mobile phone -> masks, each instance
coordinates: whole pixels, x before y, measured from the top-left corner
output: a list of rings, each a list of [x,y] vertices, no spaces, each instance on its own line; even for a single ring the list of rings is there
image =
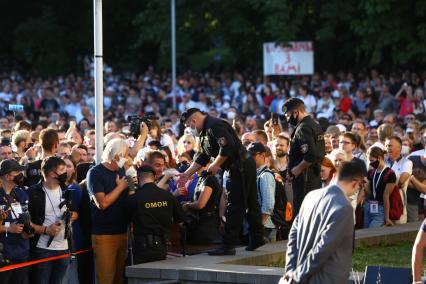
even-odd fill
[[[279,123],[279,119],[278,114],[272,112],[271,114],[272,124],[274,125],[278,125]]]
[[[24,106],[20,104],[10,104],[8,105],[9,111],[19,112],[22,112],[24,110]]]

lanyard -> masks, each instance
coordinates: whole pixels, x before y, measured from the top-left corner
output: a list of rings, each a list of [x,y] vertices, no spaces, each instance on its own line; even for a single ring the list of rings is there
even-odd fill
[[[373,182],[373,196],[375,201],[376,199],[376,192],[378,185],[379,182],[382,175],[387,168],[386,166],[380,173],[378,178],[376,182],[374,182],[376,177],[377,171],[377,169],[375,170],[372,182]]]
[[[54,207],[49,195],[47,192],[47,191],[43,186],[43,190],[48,198],[49,202],[51,206],[55,216],[58,221],[59,219],[59,218]],[[59,189],[59,203],[61,203],[62,195],[61,189]],[[59,212],[60,214],[60,211]]]

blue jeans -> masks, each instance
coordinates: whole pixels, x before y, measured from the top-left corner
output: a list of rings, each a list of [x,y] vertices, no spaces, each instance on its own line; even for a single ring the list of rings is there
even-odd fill
[[[385,224],[384,215],[384,208],[383,204],[379,204],[378,207],[378,213],[371,213],[370,210],[370,202],[366,201],[364,205],[364,228],[374,228],[383,226]]]
[[[61,259],[42,263],[36,265],[36,284],[64,284],[68,282],[67,277],[68,268],[70,265],[70,257]],[[34,258],[39,259],[57,256],[62,255],[69,253],[69,250],[51,250],[36,248],[33,253]]]

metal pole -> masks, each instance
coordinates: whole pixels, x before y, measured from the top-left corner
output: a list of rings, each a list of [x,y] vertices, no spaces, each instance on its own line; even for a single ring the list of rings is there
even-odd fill
[[[172,85],[173,105],[173,109],[177,111],[176,90],[176,31],[175,4],[175,0],[171,0],[171,31],[172,61]]]
[[[95,148],[96,154],[96,163],[100,163],[103,149],[103,48],[102,41],[103,43],[102,34],[102,0],[94,0],[94,61],[95,99],[95,128],[96,144]]]

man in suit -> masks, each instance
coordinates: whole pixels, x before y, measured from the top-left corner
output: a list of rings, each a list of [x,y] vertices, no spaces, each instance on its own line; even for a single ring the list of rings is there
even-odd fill
[[[312,191],[305,197],[300,210],[294,221],[289,234],[287,249],[285,273],[280,283],[299,283],[320,284],[324,283],[333,284],[347,283],[349,276],[353,246],[353,239],[354,226],[353,209],[349,201],[348,197],[358,191],[363,182],[364,173],[359,164],[351,161],[343,164],[338,174],[337,184],[324,188]]]

